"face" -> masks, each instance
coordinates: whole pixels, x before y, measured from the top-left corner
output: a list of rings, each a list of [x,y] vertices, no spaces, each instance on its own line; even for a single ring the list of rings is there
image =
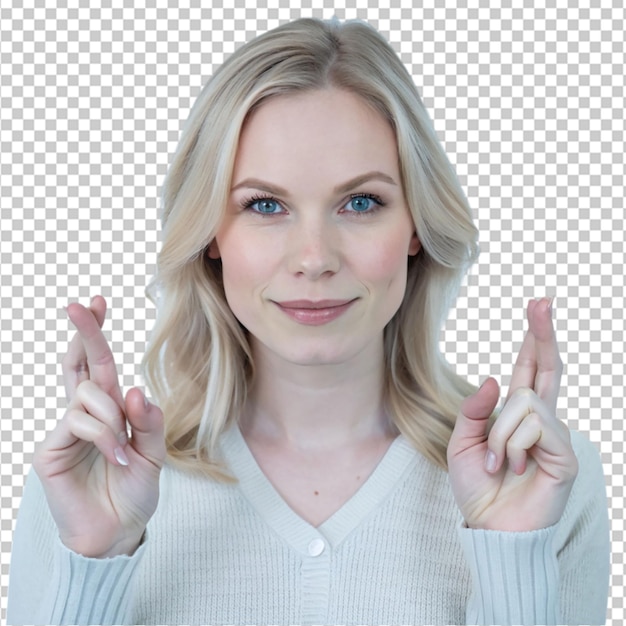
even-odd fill
[[[226,298],[235,316],[248,329],[255,358],[261,352],[292,364],[315,365],[344,363],[371,354],[382,355],[383,331],[401,304],[406,286],[408,256],[417,254],[420,246],[401,186],[397,147],[393,131],[387,121],[353,94],[334,88],[270,99],[251,114],[242,131],[235,164],[227,214],[208,253],[211,258],[221,258]]]

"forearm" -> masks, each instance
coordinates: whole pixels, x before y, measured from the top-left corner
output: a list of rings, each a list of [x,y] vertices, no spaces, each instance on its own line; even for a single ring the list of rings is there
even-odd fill
[[[140,546],[132,557],[122,556],[104,559],[87,558],[70,551],[59,540],[54,547],[54,557],[52,574],[42,599],[38,606],[29,598],[27,585],[12,596],[8,620],[9,624],[33,623],[38,624],[126,624],[132,623],[133,581],[144,550],[144,545]]]
[[[55,548],[55,570],[53,576],[54,585],[50,586],[42,604],[41,619],[42,623],[57,624],[132,624],[132,608],[134,576],[145,549],[143,545],[131,557],[123,556],[102,559],[86,558],[69,551],[60,542]]]
[[[131,602],[133,595],[133,581],[146,548],[147,535],[132,557],[122,556],[106,559],[89,559],[73,552],[63,545],[47,505],[41,484],[36,474],[31,471],[27,480],[14,535],[11,559],[7,620],[8,624],[119,623],[132,623]]]
[[[553,544],[554,526],[542,530],[518,533],[480,530],[460,529],[459,535],[472,576],[472,594],[468,603],[466,617],[466,624],[561,624],[559,605],[559,567]]]

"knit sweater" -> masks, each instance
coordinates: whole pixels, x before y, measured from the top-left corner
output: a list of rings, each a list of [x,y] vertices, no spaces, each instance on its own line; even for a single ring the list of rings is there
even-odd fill
[[[609,534],[605,486],[599,454],[582,435],[571,433],[580,469],[562,518],[555,526],[536,531],[518,533],[467,529],[464,525],[450,488],[447,474],[415,451],[405,438],[398,436],[367,481],[343,507],[316,529],[291,510],[261,471],[236,426],[223,435],[222,447],[227,464],[239,481],[235,484],[220,483],[166,466],[161,473],[159,506],[135,555],[104,559],[84,558],[61,544],[36,473],[30,471],[14,535],[9,594],[8,624],[424,624],[496,623],[501,624],[597,624],[605,622],[609,571]]]

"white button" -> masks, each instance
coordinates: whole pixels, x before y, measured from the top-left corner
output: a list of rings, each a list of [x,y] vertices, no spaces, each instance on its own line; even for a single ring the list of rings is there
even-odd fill
[[[308,547],[308,551],[310,556],[315,557],[319,556],[323,552],[325,548],[325,544],[323,540],[318,538],[311,541]]]

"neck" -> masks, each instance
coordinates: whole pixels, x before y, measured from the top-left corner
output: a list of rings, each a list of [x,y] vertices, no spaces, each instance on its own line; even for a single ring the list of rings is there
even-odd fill
[[[383,405],[384,359],[381,345],[368,349],[369,354],[359,354],[348,363],[317,365],[300,365],[287,362],[261,348],[254,350],[256,376],[251,387],[241,424],[244,435],[249,438],[283,444],[303,450],[326,450],[378,439],[392,439],[395,435],[394,428],[385,413]]]

